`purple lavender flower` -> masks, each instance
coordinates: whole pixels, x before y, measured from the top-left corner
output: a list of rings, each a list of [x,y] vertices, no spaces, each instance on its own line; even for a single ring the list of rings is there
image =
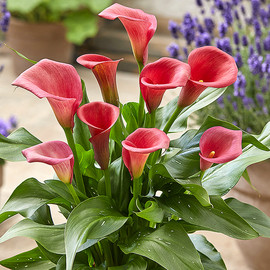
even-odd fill
[[[252,14],[253,17],[257,17],[259,13],[260,9],[260,0],[251,0]]]
[[[238,32],[234,32],[233,35],[233,39],[235,44],[238,45],[239,45],[239,33]]]
[[[175,22],[171,20],[169,22],[168,29],[171,33],[174,38],[177,39],[179,38],[178,33],[180,29],[179,30],[179,25]]]
[[[264,9],[262,7],[260,10],[260,17],[262,22],[265,27],[268,26],[269,22],[268,12]]]
[[[221,39],[216,39],[216,44],[217,48],[218,48],[231,55],[232,54],[232,50],[230,42],[230,39],[226,37]]]
[[[224,104],[224,98],[225,97],[221,96],[217,99],[217,102],[220,108],[224,109],[225,105]]]
[[[248,41],[247,36],[243,35],[242,38],[242,44],[244,47],[248,46]]]
[[[194,42],[195,36],[195,30],[196,22],[189,13],[186,13],[184,17],[183,23],[181,25],[181,31],[186,40],[188,45],[190,45],[193,40]]]
[[[0,134],[6,137],[10,134],[13,129],[16,128],[17,124],[17,121],[13,115],[8,121],[4,121],[6,120],[0,118]]]
[[[251,98],[245,96],[242,100],[244,105],[247,110],[250,110],[254,105],[254,100]]]
[[[263,111],[265,115],[268,115],[268,110],[266,106],[263,106]]]
[[[257,38],[256,39],[255,43],[258,54],[261,54],[262,52],[260,40],[261,39]]]
[[[18,124],[17,120],[15,116],[11,116],[8,121],[9,121],[9,123],[11,127],[11,129],[12,129],[16,128]]]
[[[240,19],[239,14],[237,10],[234,10],[234,18],[239,21]]]
[[[244,75],[240,72],[238,72],[237,79],[235,83],[234,84],[234,96],[244,97],[245,96],[246,88],[246,79]]]
[[[231,3],[231,4],[236,6],[242,1],[240,0],[232,0]]]
[[[232,25],[233,20],[233,16],[231,11],[232,11],[230,7],[227,7],[223,12],[223,16],[225,21],[229,26]]]
[[[261,28],[259,21],[255,19],[253,23],[254,28],[255,32],[255,36],[257,37],[261,37],[262,33]]]
[[[241,11],[244,16],[246,15],[246,10],[244,6],[242,4],[241,7]]]
[[[270,74],[270,54],[267,54],[266,57],[265,61],[262,63],[262,68],[261,66],[262,72]]]
[[[0,0],[1,15],[2,15],[0,19],[0,27],[3,32],[6,32],[8,29],[9,22],[10,20],[10,16],[11,16],[9,11],[7,11],[6,6],[6,0],[2,0],[1,2]]]
[[[224,38],[227,32],[228,28],[228,24],[225,22],[221,23],[220,23],[218,28],[220,37],[223,38]]]
[[[251,44],[249,47],[249,57],[251,57],[254,53],[254,48]]]
[[[238,102],[234,101],[233,100],[232,105],[235,111],[239,110],[238,109],[237,103]]]
[[[198,22],[197,26],[197,30],[198,28],[199,33],[204,33],[205,31],[204,27],[200,24]]]
[[[263,57],[257,54],[258,53],[254,53],[249,57],[248,62],[249,68],[252,74],[257,75],[255,74],[260,74],[262,70],[262,65]]]
[[[187,60],[188,56],[188,49],[185,47],[183,47],[183,51],[186,58]]]
[[[237,52],[234,58],[236,63],[237,67],[240,68],[243,66],[243,62],[241,54],[238,52]]]
[[[263,107],[264,105],[264,99],[262,95],[258,93],[256,95],[256,99],[260,107]]]
[[[211,45],[211,35],[209,33],[205,32],[201,34],[197,36],[196,36],[195,41],[195,45],[198,49],[198,47],[207,46]]]
[[[174,58],[178,58],[179,54],[179,46],[175,43],[170,44],[167,48],[168,53],[169,51],[170,57]]]
[[[8,131],[8,127],[6,121],[5,121],[2,119],[0,119],[0,134],[6,137],[9,135]]]
[[[215,29],[215,24],[213,20],[210,18],[205,18],[204,20],[204,24],[206,28],[207,31],[211,34],[212,34],[214,27]]]
[[[266,51],[270,51],[270,32],[269,32],[267,37],[265,38],[263,42],[264,50]]]
[[[222,0],[214,0],[214,3],[217,9],[223,11],[224,9],[224,4]]]
[[[203,5],[202,0],[196,0],[196,2],[197,6],[202,7]]]

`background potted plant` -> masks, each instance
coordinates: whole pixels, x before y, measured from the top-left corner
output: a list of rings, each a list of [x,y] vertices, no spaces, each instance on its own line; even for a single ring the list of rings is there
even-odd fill
[[[175,41],[168,46],[168,51],[172,57],[180,59],[186,59],[189,50],[194,47],[199,47],[209,45],[213,45],[233,56],[239,69],[237,80],[233,85],[229,86],[227,91],[219,99],[202,110],[197,114],[195,118],[198,124],[200,123],[210,114],[235,124],[247,131],[259,134],[265,124],[269,120],[270,104],[270,18],[269,6],[266,1],[256,0],[252,0],[247,2],[239,0],[233,1],[209,1],[197,0],[196,3],[201,14],[195,16],[191,13],[187,13],[179,24],[173,21],[169,22],[169,28]],[[255,188],[252,188],[249,184],[242,180],[233,190],[235,196],[258,207],[270,216],[269,205],[270,193],[265,187],[269,185],[270,165],[268,160],[262,163],[250,166],[247,171],[250,173],[250,179]],[[257,269],[267,269],[270,262],[270,258],[266,256],[270,242],[265,239],[258,239],[253,241],[253,248],[241,242],[242,250],[246,250],[246,259]]]
[[[59,61],[66,62],[70,62],[72,58],[73,47],[72,44],[81,45],[86,38],[92,37],[96,34],[98,29],[97,14],[111,3],[111,0],[86,1],[82,0],[73,0],[69,1],[63,0],[50,1],[44,0],[24,0],[20,1],[12,0],[7,0],[7,8],[11,14],[10,30],[7,37],[7,42],[8,46],[25,55],[30,59],[37,61],[45,57]],[[30,63],[14,54],[14,68],[17,75],[30,66]]]

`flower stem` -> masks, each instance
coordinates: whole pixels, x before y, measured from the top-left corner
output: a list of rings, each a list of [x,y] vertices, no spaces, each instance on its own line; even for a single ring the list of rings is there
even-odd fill
[[[150,127],[153,128],[155,127],[156,111],[157,110],[153,110],[150,115],[151,119],[150,117],[151,121]]]
[[[67,186],[69,190],[71,195],[72,195],[73,198],[76,206],[77,205],[80,203],[80,199],[79,199],[75,190],[72,184],[68,183],[66,183],[66,187]]]
[[[141,91],[140,92],[139,102],[138,115],[138,124],[140,128],[143,124],[143,120],[144,108],[144,101]],[[136,62],[138,63],[139,73],[140,74],[144,66],[142,62]]]
[[[134,178],[133,181],[133,193],[134,209],[132,210],[137,211],[136,203],[137,199],[141,193],[141,187],[142,189],[141,181],[141,177],[137,178]]]
[[[109,167],[108,169],[104,170],[105,181],[106,195],[110,197],[112,197],[111,189],[111,185],[110,176]]]
[[[73,136],[72,132],[70,128],[64,128],[64,131],[69,145],[73,153],[74,159],[74,172],[77,185],[79,190],[84,194],[86,194],[85,189],[85,188],[82,176],[80,169],[79,164],[77,153]]]
[[[200,174],[200,179],[202,182],[202,179],[205,173],[205,171],[201,171]]]
[[[163,131],[167,134],[171,127],[174,122],[183,109],[182,107],[177,106],[174,112],[169,120],[166,125]]]

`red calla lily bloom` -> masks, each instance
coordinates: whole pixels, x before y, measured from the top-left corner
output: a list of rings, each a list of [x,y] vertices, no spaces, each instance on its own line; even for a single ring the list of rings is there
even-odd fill
[[[98,15],[106,19],[113,20],[117,18],[121,21],[125,28],[128,34],[132,47],[133,52],[136,59],[138,63],[146,64],[148,56],[148,44],[155,32],[157,27],[157,22],[155,16],[143,12],[142,10],[129,8],[116,3],[102,11],[102,12]]]
[[[82,106],[78,109],[77,114],[81,121],[87,124],[91,135],[90,142],[92,143],[94,150],[95,159],[100,166],[102,170],[106,170],[108,168],[109,160],[109,138],[110,130],[117,120],[119,115],[119,108],[113,105],[103,102],[92,102]]]
[[[21,87],[33,93],[39,98],[47,98],[53,110],[58,121],[63,128],[74,128],[74,115],[82,100],[83,95],[82,90],[81,80],[75,68],[68,64],[61,63],[46,59],[44,59],[22,73],[12,84],[13,85]]]
[[[194,102],[204,90],[208,87],[221,88],[226,87],[232,84],[236,81],[237,77],[238,70],[235,61],[233,57],[217,48],[212,46],[204,46],[206,47],[197,48],[191,52],[188,58],[188,63],[191,68],[191,74],[190,78],[187,83],[182,89],[180,93],[178,102],[178,106],[183,107],[188,106]]]
[[[209,168],[210,168],[213,163],[225,163],[230,161],[236,158],[242,154],[242,132],[239,130],[231,130],[220,126],[216,126],[208,129],[203,134],[200,140],[199,145],[201,151],[200,156],[200,170],[204,171]]]
[[[147,107],[149,113],[157,109],[161,102],[162,98],[164,94],[167,89],[171,89],[185,85],[190,75],[190,69],[189,65],[175,59],[165,57],[160,59],[155,62],[148,64],[144,67],[140,75],[140,88]]]
[[[60,141],[51,141],[42,143],[29,148],[23,150],[22,153],[26,158],[29,163],[36,162],[40,162],[45,163],[53,167],[59,179],[63,182],[67,184],[72,182],[73,176],[73,171],[74,159],[72,151],[68,145],[64,142]]]
[[[107,57],[101,55],[93,54],[86,54],[77,58],[77,62],[87,68],[92,70],[100,86],[103,98],[105,102],[112,104],[119,107],[119,98],[117,90],[116,81],[116,71],[118,64],[122,59],[114,61]]]
[[[162,131],[158,129],[154,128],[139,128],[127,137],[122,143],[123,146],[122,153],[123,162],[128,169],[131,175],[131,179],[136,179],[140,177],[143,172],[144,167],[149,154],[163,148],[166,149],[169,147],[170,140],[168,136]]]

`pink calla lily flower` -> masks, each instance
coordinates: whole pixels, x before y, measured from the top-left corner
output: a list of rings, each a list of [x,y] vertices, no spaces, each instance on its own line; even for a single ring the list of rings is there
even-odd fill
[[[12,84],[13,85],[21,87],[33,93],[39,98],[47,98],[53,110],[58,121],[63,128],[69,128],[73,129],[74,125],[74,115],[82,100],[83,95],[82,90],[81,80],[75,68],[68,64],[61,63],[46,59],[44,59],[22,73]]]
[[[123,146],[122,153],[123,162],[128,169],[131,175],[131,179],[137,179],[142,175],[145,164],[148,157],[150,153],[154,152],[160,149],[167,149],[169,146],[170,140],[168,136],[162,131],[158,129],[154,128],[139,128],[127,137],[122,143]]]
[[[102,170],[106,170],[108,168],[110,152],[109,154],[109,138],[110,130],[117,120],[119,115],[119,108],[113,105],[103,102],[92,102],[79,107],[77,114],[81,121],[87,124],[91,135],[90,142],[93,144],[95,160],[97,161],[100,166]]]
[[[156,30],[157,26],[157,22],[155,16],[146,13],[141,10],[129,8],[116,3],[102,11],[98,16],[111,20],[113,20],[117,18],[121,21],[125,28],[128,34],[132,47],[133,52],[136,59],[138,63],[145,65],[147,63],[148,55],[148,44],[150,40],[153,36]]]
[[[149,113],[157,109],[161,102],[162,98],[164,94],[167,89],[171,89],[185,85],[190,75],[190,66],[176,59],[175,59],[165,57],[160,59],[155,62],[148,64],[144,67],[140,75],[140,86],[141,92],[146,104]]]
[[[73,171],[74,159],[72,151],[68,145],[64,142],[60,141],[51,141],[42,143],[23,150],[22,153],[26,158],[29,163],[36,162],[47,163],[45,164],[52,165],[59,179],[63,182],[67,184],[72,182],[73,176]]]
[[[191,75],[186,85],[182,89],[180,93],[178,102],[178,106],[183,107],[188,106],[194,102],[204,90],[208,87],[221,88],[226,87],[232,84],[236,81],[237,77],[238,70],[235,61],[233,57],[219,49],[213,46],[206,46],[200,48],[194,49],[190,54],[188,58],[188,63],[191,68]]]
[[[203,134],[200,140],[199,145],[201,151],[200,156],[200,170],[204,171],[209,168],[210,168],[213,163],[225,163],[235,159],[242,154],[242,131],[238,130],[231,130],[220,126],[216,126],[208,129]]]
[[[116,82],[116,72],[118,64],[122,59],[114,61],[107,57],[101,55],[93,54],[86,54],[77,58],[77,62],[87,68],[92,70],[100,86],[101,92],[102,92],[103,100],[108,103],[112,104],[119,107],[119,99]]]

